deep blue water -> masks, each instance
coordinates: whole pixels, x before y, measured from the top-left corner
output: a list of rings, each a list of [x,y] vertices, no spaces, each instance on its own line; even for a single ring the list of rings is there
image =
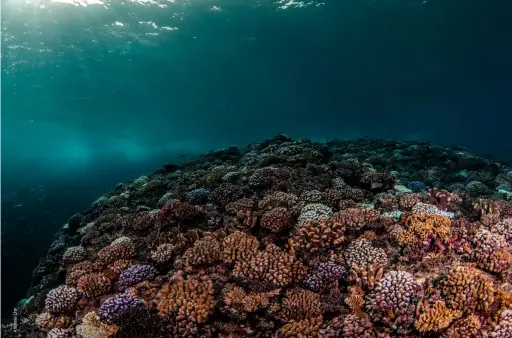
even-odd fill
[[[343,0],[319,2],[230,1],[99,1],[85,0],[68,3],[39,0],[2,0],[2,277],[2,312],[8,316],[16,301],[23,297],[29,283],[31,270],[48,248],[54,232],[75,212],[87,207],[94,199],[117,184],[158,168],[162,163],[232,144],[242,145],[281,133],[318,139],[367,137],[434,141],[446,144],[460,144],[512,163],[512,83],[511,2],[502,0],[403,0]]]

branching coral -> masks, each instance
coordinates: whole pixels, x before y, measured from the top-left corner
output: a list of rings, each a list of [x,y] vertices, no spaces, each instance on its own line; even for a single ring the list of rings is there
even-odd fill
[[[236,285],[230,284],[223,290],[223,301],[225,305],[225,310],[232,314],[239,314],[243,312],[254,312],[260,309],[266,308],[270,303],[270,299],[276,296],[280,293],[280,289],[276,289],[268,292],[251,292],[247,293],[244,289]]]
[[[320,203],[311,203],[305,205],[301,210],[301,212],[298,218],[299,223],[301,223],[313,220],[317,220],[328,219],[332,217],[333,215],[332,209],[329,207]]]
[[[349,209],[342,210],[334,214],[333,219],[333,224],[339,224],[346,228],[349,231],[356,231],[367,225],[371,225],[375,223],[380,217],[380,213],[378,210],[363,208],[347,208]]]
[[[474,241],[475,248],[473,254],[474,259],[478,266],[486,270],[499,273],[509,269],[512,265],[512,255],[510,251],[510,248],[504,237],[498,234],[489,231],[481,228],[475,236]]]
[[[223,250],[222,257],[224,262],[228,263],[232,263],[236,261],[246,261],[253,257],[258,252],[259,243],[257,239],[253,236],[243,232],[237,231],[224,238],[222,244]]]
[[[83,276],[78,280],[77,287],[78,291],[83,294],[87,298],[94,298],[103,295],[107,293],[111,290],[111,281],[104,275],[100,273],[91,273]]]
[[[415,307],[415,299],[419,296],[421,288],[416,282],[410,273],[403,271],[390,271],[380,280],[372,291],[367,296],[365,300],[365,308],[373,321],[378,321],[401,334],[407,331],[414,319]]]
[[[309,291],[305,290],[301,290],[288,296],[283,300],[281,310],[281,315],[284,321],[301,320],[313,317],[316,317],[322,314],[322,308],[320,295],[316,293]]]
[[[512,310],[508,310],[504,311],[501,316],[497,325],[492,328],[489,333],[489,337],[495,338],[504,337],[511,337],[512,335]]]
[[[47,295],[45,305],[45,309],[51,313],[56,314],[70,312],[74,310],[78,300],[79,295],[77,289],[63,285],[51,290]]]
[[[323,316],[318,316],[316,317],[308,318],[301,320],[297,321],[293,320],[282,326],[279,330],[279,337],[299,337],[310,338],[317,337],[320,329],[323,323]]]
[[[325,248],[329,248],[338,246],[344,242],[344,236],[345,228],[342,223],[335,223],[328,219],[324,219],[319,221],[313,220],[300,225],[294,232],[291,240],[293,246],[296,251],[305,253],[306,254],[315,252]]]
[[[447,241],[450,239],[451,231],[451,220],[447,217],[438,215],[423,213],[410,213],[404,215],[402,220],[408,229],[397,232],[396,237],[397,241],[402,245],[414,245],[424,243],[433,240]]]
[[[158,246],[155,250],[151,252],[151,259],[158,263],[164,263],[168,261],[173,257],[175,249],[175,246],[169,243],[165,243]]]
[[[271,283],[280,287],[287,285],[293,280],[293,271],[294,257],[281,250],[275,244],[268,244],[264,251],[258,251],[256,255],[252,257],[247,261],[238,261],[236,262],[232,273],[234,277],[239,277],[251,280]]]
[[[134,256],[135,250],[135,246],[131,243],[120,243],[116,244],[112,244],[102,249],[98,252],[97,262],[103,265],[107,265],[115,261],[123,259],[130,259]]]
[[[142,301],[135,297],[127,294],[119,294],[115,296],[108,299],[103,303],[98,311],[98,314],[102,321],[109,324],[116,323],[122,314],[134,308],[142,305]]]
[[[438,331],[447,327],[448,327],[451,322],[462,315],[461,311],[449,309],[442,300],[437,300],[431,307],[424,309],[418,319],[415,323],[415,327],[421,332],[430,331]]]
[[[452,309],[462,311],[466,313],[470,313],[476,310],[487,312],[490,305],[494,300],[494,290],[492,281],[491,281],[476,269],[468,266],[458,266],[449,272],[446,279],[440,282],[442,292],[447,306]]]
[[[347,275],[347,272],[345,268],[334,263],[334,262],[329,261],[320,263],[316,266],[311,274],[305,278],[303,282],[305,286],[312,290],[316,292],[320,292],[325,291],[331,288],[337,288],[339,280]]]
[[[368,239],[364,238],[360,238],[350,243],[344,253],[344,256],[348,267],[364,267],[375,262],[376,265],[382,267],[387,265],[388,261],[387,254],[383,249],[374,247]]]
[[[82,320],[81,324],[77,326],[76,331],[79,336],[83,338],[106,338],[110,337],[116,333],[119,328],[115,324],[109,325],[101,322],[99,317],[94,311],[86,314]]]
[[[211,265],[221,260],[222,254],[222,248],[221,243],[214,238],[208,237],[195,242],[193,247],[190,248],[185,252],[184,257],[186,263],[189,267],[201,265]]]
[[[81,246],[72,246],[74,247],[69,247],[64,254],[62,260],[63,264],[73,264],[81,261],[85,259],[87,255],[85,248]]]
[[[481,323],[479,318],[476,315],[472,314],[471,315],[455,320],[450,326],[441,336],[441,338],[476,338],[480,336],[479,333],[481,333]]]
[[[177,320],[186,323],[203,323],[208,317],[215,305],[215,301],[213,295],[213,284],[211,280],[206,277],[189,279],[185,280],[179,273],[170,284],[166,284],[158,294],[156,298],[160,299],[157,307],[161,315],[168,315],[172,316]]]
[[[93,272],[93,266],[92,262],[88,261],[83,261],[76,264],[69,268],[67,273],[66,276],[66,285],[76,287],[77,283],[80,278],[81,277],[85,275]]]
[[[281,207],[278,207],[266,212],[261,216],[260,223],[263,228],[267,228],[273,232],[279,232],[292,226],[293,220],[293,216],[292,212],[285,208]]]
[[[177,200],[169,200],[161,209],[156,219],[156,224],[162,227],[168,225],[181,225],[184,223],[193,219],[199,215],[199,210],[196,206]]]
[[[130,286],[132,286],[143,281],[150,280],[154,279],[158,273],[156,269],[149,265],[136,265],[128,268],[123,271],[119,276],[118,286],[120,290],[123,290]]]
[[[68,328],[71,324],[72,319],[68,316],[62,315],[53,315],[48,312],[43,312],[37,316],[35,320],[35,324],[38,329],[44,332],[48,332],[54,328]]]

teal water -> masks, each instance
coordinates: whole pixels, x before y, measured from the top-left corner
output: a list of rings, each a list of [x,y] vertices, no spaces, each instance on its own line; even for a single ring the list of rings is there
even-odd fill
[[[20,282],[20,290],[11,292],[12,298],[1,302],[9,309],[23,295],[31,270],[48,247],[52,234],[66,218],[121,181],[155,169],[163,162],[174,161],[215,148],[255,141],[283,132],[293,136],[318,139],[370,137],[436,141],[440,143],[464,145],[506,160],[512,160],[510,136],[512,121],[510,94],[512,90],[511,4],[507,1],[412,0],[310,1],[198,1],[2,0],[2,215],[2,230],[6,230],[2,252],[4,262],[22,261],[24,267],[2,265],[5,274]],[[20,243],[31,248],[29,253],[19,249]],[[28,211],[13,205],[32,205]]]

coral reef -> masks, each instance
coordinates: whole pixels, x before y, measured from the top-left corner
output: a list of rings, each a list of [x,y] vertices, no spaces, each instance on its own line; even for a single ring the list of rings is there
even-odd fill
[[[118,337],[344,337],[363,338],[392,337],[510,337],[512,330],[512,231],[512,203],[503,199],[503,190],[512,185],[512,170],[507,166],[489,161],[465,151],[423,143],[363,140],[316,143],[306,140],[295,141],[284,134],[244,148],[231,147],[208,153],[180,164],[166,165],[150,175],[118,185],[87,209],[70,217],[67,227],[60,230],[47,255],[36,269],[26,305],[19,305],[16,332],[13,323],[1,326],[4,336],[101,338]]]

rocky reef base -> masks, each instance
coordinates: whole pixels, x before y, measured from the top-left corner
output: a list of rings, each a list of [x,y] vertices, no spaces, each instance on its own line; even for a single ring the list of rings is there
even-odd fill
[[[13,323],[2,326],[3,337],[79,337],[86,338],[121,337],[396,337],[512,337],[512,192],[512,168],[475,155],[462,148],[449,148],[426,143],[363,140],[317,143],[281,136],[243,148],[232,147],[205,154],[181,164],[167,164],[152,174],[120,185],[71,219],[56,235],[51,248],[34,271],[33,285],[17,309]]]

